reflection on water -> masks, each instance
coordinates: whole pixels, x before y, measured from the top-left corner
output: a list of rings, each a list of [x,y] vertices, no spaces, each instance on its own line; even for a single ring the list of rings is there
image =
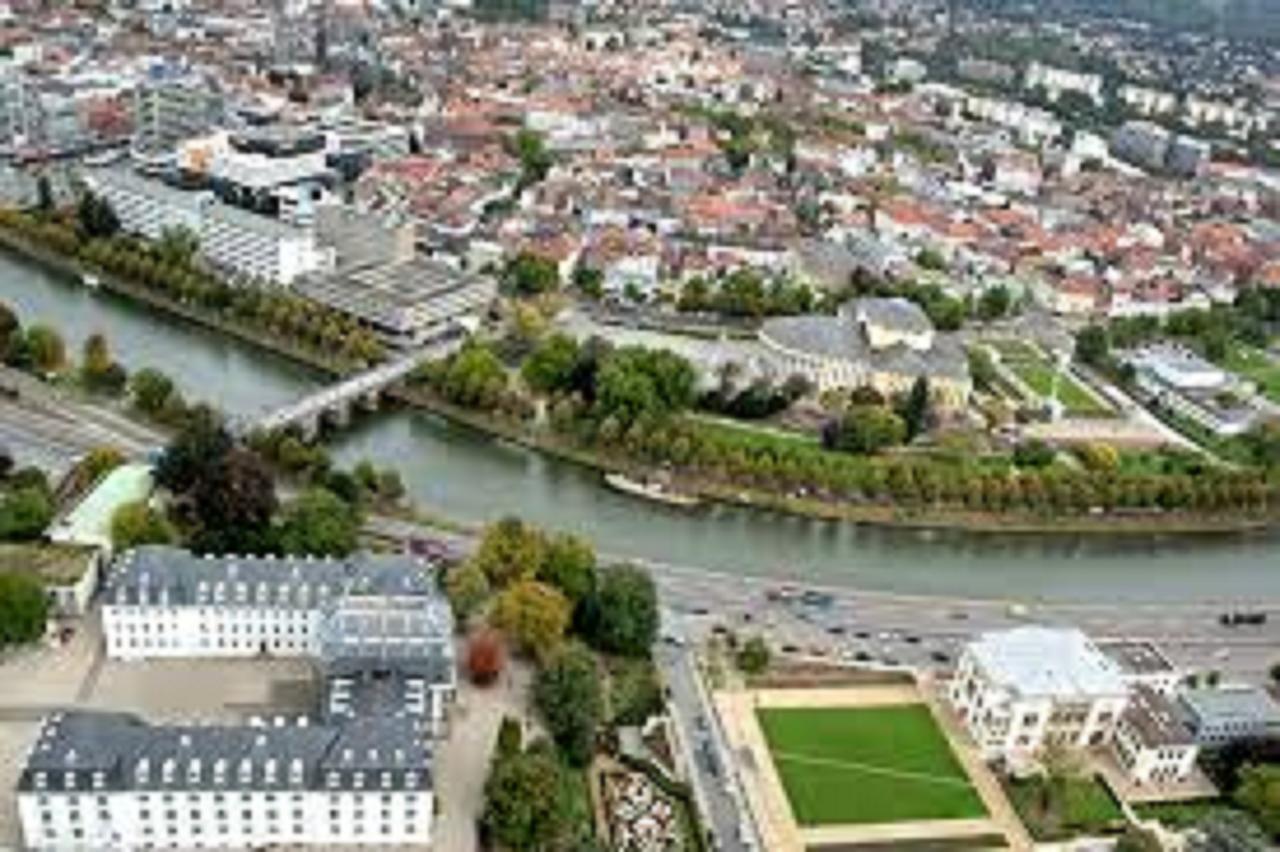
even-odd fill
[[[595,473],[471,431],[422,413],[402,411],[362,416],[333,445],[342,461],[365,457],[400,470],[409,492],[425,505],[461,519],[485,522],[512,513],[548,526],[590,536],[603,552],[745,574],[778,575],[910,592],[976,596],[1154,600],[1280,598],[1280,541],[1273,537],[1229,536],[1199,538],[1042,536],[886,529],[828,522],[724,506],[687,510],[649,503],[605,488]],[[121,360],[130,367],[157,366],[175,378],[189,397],[208,399],[232,413],[249,415],[302,395],[323,381],[316,373],[223,337],[0,255],[0,296],[27,322],[46,320],[63,331],[74,349],[92,331],[104,331]]]

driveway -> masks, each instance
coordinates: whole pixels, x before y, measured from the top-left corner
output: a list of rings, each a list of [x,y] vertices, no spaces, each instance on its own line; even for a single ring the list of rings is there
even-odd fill
[[[501,719],[509,715],[522,720],[525,725],[525,741],[542,732],[533,719],[528,697],[533,671],[527,663],[512,661],[497,684],[482,689],[463,679],[459,684],[457,701],[451,710],[448,737],[439,745],[435,776],[438,780],[439,816],[434,832],[433,849],[439,852],[475,852],[479,847],[476,825],[484,804],[484,787]]]

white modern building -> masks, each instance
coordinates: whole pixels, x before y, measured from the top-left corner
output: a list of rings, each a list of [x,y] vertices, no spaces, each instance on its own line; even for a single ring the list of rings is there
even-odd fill
[[[430,846],[433,819],[432,740],[441,733],[455,686],[452,613],[437,589],[432,569],[407,556],[362,556],[349,559],[202,558],[176,548],[153,546],[138,549],[116,560],[104,605],[104,633],[109,656],[125,659],[282,655],[315,657],[326,688],[315,716],[237,726],[152,725],[132,715],[101,712],[55,713],[47,718],[18,781],[19,814],[27,847],[42,850],[257,848],[272,846]]]
[[[1045,747],[1087,748],[1108,742],[1128,701],[1128,689],[1116,664],[1077,629],[1027,626],[984,634],[965,648],[949,690],[949,699],[964,722],[985,758],[1020,762],[1033,757]]]

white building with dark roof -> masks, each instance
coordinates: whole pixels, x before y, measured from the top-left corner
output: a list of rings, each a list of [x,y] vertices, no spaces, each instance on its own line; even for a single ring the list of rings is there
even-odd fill
[[[949,690],[949,699],[987,759],[1022,760],[1033,757],[1046,746],[1086,748],[1108,742],[1128,701],[1128,690],[1117,665],[1077,629],[1027,626],[984,634],[965,648]]]
[[[254,848],[269,846],[430,846],[433,819],[432,741],[442,730],[455,687],[452,612],[438,590],[431,568],[408,556],[359,556],[348,559],[200,557],[169,546],[139,548],[118,559],[108,581],[103,620],[107,654],[115,658],[253,657],[268,654],[316,657],[325,688],[314,717],[236,725],[152,725],[132,715],[97,712],[55,713],[48,717],[19,777],[18,811],[27,848],[46,850]]]
[[[1200,747],[1179,715],[1175,706],[1169,698],[1144,685],[1139,685],[1132,690],[1130,703],[1121,716],[1114,736],[1114,752],[1118,762],[1124,769],[1130,782],[1139,787],[1161,787],[1185,782],[1193,773]]]

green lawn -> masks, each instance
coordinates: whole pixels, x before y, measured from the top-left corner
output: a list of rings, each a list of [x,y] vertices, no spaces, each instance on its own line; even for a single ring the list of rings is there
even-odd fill
[[[1280,363],[1263,351],[1246,345],[1236,345],[1231,348],[1223,365],[1232,372],[1255,383],[1260,393],[1274,402],[1280,403]]]
[[[1014,340],[992,342],[992,346],[1001,354],[1001,359],[1034,393],[1047,398],[1052,391],[1056,369],[1046,358],[1026,343]],[[1067,372],[1058,378],[1058,398],[1069,414],[1087,417],[1107,416],[1114,413]]]
[[[987,812],[925,705],[870,708],[762,708],[756,712],[797,822],[802,826],[894,822],[929,819],[979,818]]]

